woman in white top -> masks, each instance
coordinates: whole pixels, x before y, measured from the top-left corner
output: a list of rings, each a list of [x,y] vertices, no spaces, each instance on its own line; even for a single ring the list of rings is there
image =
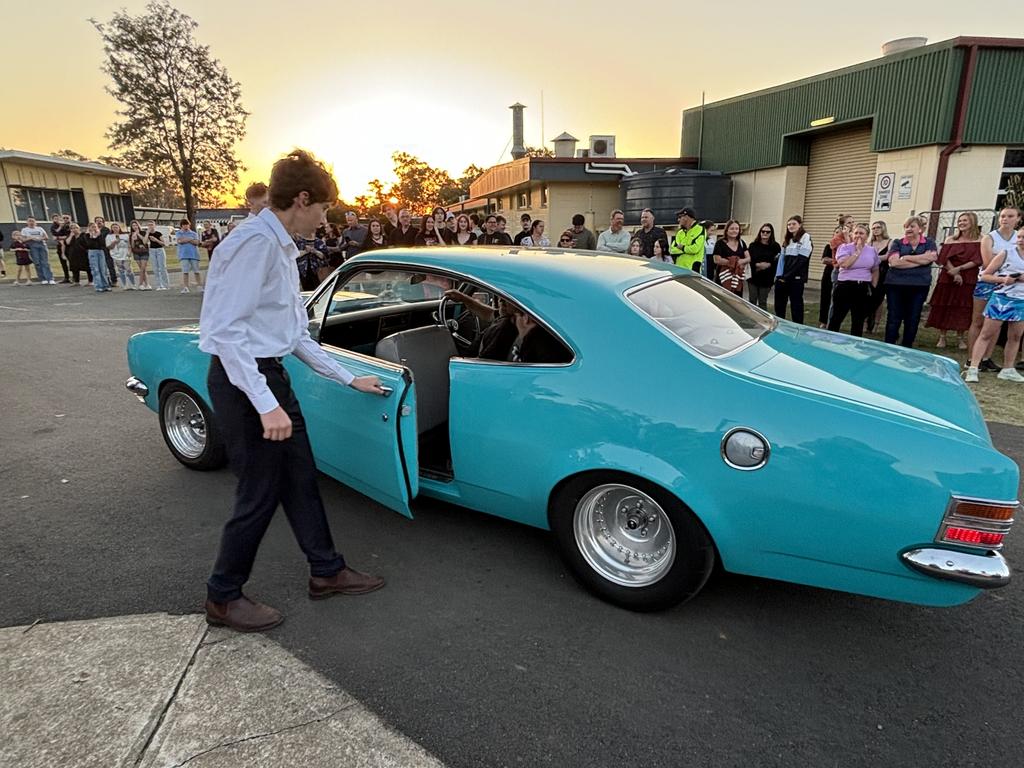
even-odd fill
[[[1016,245],[1018,236],[1015,230],[1020,224],[1018,212],[1015,207],[1004,207],[998,214],[999,227],[982,238],[981,247],[982,263],[973,296],[974,300],[972,322],[968,332],[968,348],[973,353],[985,321],[984,311],[995,289],[994,283],[984,281],[982,277],[996,255],[1003,251],[1009,251]],[[993,371],[999,368],[991,359],[997,339],[993,338],[980,361],[980,369]]]
[[[776,273],[775,290],[775,314],[784,319],[786,310],[787,302],[791,303],[791,319],[796,323],[803,324],[804,316],[804,302],[803,295],[808,276],[810,258],[813,248],[810,236],[804,229],[801,216],[793,215],[787,222],[785,235]]]
[[[115,264],[120,282],[123,290],[136,290],[135,276],[131,263],[131,255],[130,238],[128,234],[122,232],[121,225],[114,221],[110,226],[111,232],[107,235],[105,240],[108,251]]]
[[[521,242],[521,246],[533,246],[548,247],[552,244],[544,234],[545,225],[543,221],[539,219],[534,219],[530,228],[530,234],[523,238]]]
[[[996,287],[984,311],[984,324],[972,351],[971,360],[965,377],[968,382],[977,382],[980,362],[995,341],[1004,322],[1009,324],[1004,351],[1004,365],[997,378],[1024,384],[1024,377],[1014,367],[1024,328],[1024,256],[1021,252],[1022,245],[1019,240],[1015,243],[995,254],[979,279]]]

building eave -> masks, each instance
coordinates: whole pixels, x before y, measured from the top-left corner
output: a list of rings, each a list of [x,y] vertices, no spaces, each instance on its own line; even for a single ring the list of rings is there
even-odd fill
[[[90,161],[79,161],[17,150],[0,150],[0,162],[7,161],[43,167],[122,178],[134,178],[139,179],[146,178],[149,174],[136,170],[117,167]]]

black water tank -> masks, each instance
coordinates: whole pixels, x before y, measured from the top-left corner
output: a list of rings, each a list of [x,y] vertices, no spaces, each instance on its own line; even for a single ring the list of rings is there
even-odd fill
[[[638,225],[643,208],[651,208],[659,225],[675,225],[677,221],[676,212],[684,207],[694,207],[699,220],[708,219],[719,223],[730,219],[731,209],[732,180],[719,172],[671,168],[624,177],[620,183],[621,206],[627,225]]]

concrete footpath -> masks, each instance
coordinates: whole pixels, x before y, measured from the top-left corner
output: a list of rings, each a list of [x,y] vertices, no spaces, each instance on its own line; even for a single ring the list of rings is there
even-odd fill
[[[265,636],[207,627],[202,615],[151,614],[0,629],[0,766],[129,768],[302,766],[307,768],[377,766],[442,767],[440,762]]]

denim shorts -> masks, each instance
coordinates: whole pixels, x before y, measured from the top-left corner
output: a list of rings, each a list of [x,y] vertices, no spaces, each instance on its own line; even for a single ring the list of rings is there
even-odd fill
[[[185,258],[180,260],[182,273],[187,273],[192,272],[196,274],[200,274],[199,259],[194,259]]]

